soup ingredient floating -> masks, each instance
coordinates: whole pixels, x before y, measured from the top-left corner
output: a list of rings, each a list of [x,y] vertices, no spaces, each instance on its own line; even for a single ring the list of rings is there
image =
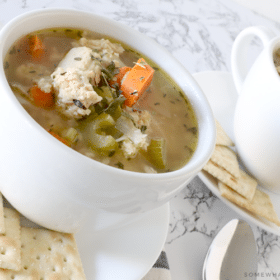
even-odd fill
[[[28,50],[32,56],[34,60],[36,60],[38,61],[42,59],[45,54],[45,49],[43,44],[41,40],[37,35],[33,35],[28,38],[28,46],[29,46]]]
[[[143,58],[140,58],[132,69],[126,72],[125,77],[123,77],[120,87],[122,94],[126,97],[125,104],[125,105],[130,106],[134,105],[141,95],[143,94],[150,84],[152,80],[154,73],[154,69],[149,65],[146,62]]]
[[[58,28],[54,30],[42,30],[30,34],[14,43],[5,60],[5,69],[7,78],[14,92],[24,107],[35,120],[57,139],[68,146],[85,155],[106,164],[119,168],[132,171],[157,173],[177,170],[188,162],[195,150],[198,138],[196,117],[187,99],[173,81],[150,60],[118,43],[114,43],[98,34],[80,30]]]

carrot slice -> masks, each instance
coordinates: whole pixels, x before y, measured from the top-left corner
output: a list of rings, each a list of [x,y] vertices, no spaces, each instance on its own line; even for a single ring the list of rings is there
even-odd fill
[[[143,58],[140,58],[131,70],[127,75],[123,81],[120,88],[122,90],[122,94],[126,97],[125,103],[124,104],[130,107],[135,104],[135,103],[147,88],[150,84],[152,80],[154,72],[154,69],[149,65],[146,62]]]
[[[61,137],[57,134],[52,131],[48,131],[49,133],[61,142],[66,145],[70,147],[70,143],[65,139]]]
[[[124,66],[124,67],[119,68],[119,73],[115,75],[111,81],[110,80],[109,84],[111,87],[115,84],[119,84],[118,85],[120,89],[122,82],[122,80],[128,71],[129,72],[131,69],[131,67]]]
[[[36,85],[35,85],[30,88],[29,93],[35,105],[39,107],[46,108],[50,108],[54,106],[54,97],[53,92],[51,92],[47,93],[43,91]]]
[[[45,48],[42,41],[37,35],[34,35],[29,38],[29,53],[32,55],[33,59],[38,61],[42,59],[45,54]]]

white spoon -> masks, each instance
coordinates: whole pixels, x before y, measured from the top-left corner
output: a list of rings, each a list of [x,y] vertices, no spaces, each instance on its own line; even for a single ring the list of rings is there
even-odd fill
[[[225,225],[215,237],[209,249],[204,262],[202,276],[203,280],[237,280],[246,279],[255,280],[257,275],[257,248],[254,236],[251,227],[243,220],[234,219]]]

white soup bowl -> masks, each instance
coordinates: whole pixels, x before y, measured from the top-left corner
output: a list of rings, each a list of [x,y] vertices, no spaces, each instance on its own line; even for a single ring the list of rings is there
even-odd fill
[[[0,90],[1,94],[0,111],[0,190],[9,202],[20,212],[28,218],[42,226],[55,230],[67,232],[76,232],[90,220],[93,230],[108,229],[119,225],[124,221],[131,221],[143,213],[161,206],[166,203],[172,198],[199,172],[210,157],[215,145],[215,124],[211,109],[206,98],[200,88],[186,69],[163,48],[151,39],[127,26],[104,17],[81,11],[64,9],[45,9],[29,12],[17,17],[4,26],[0,33]],[[123,42],[150,58],[169,74],[187,96],[194,109],[198,123],[198,132],[199,138],[197,148],[191,160],[180,170],[161,174],[146,174],[127,171],[111,167],[91,159],[75,151],[61,143],[44,130],[23,108],[13,93],[6,79],[3,65],[3,61],[8,50],[17,39],[33,31],[52,27],[63,27],[92,30]]]

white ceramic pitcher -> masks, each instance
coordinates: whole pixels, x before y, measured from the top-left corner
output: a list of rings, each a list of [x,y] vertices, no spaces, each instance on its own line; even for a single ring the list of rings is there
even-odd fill
[[[257,26],[245,29],[238,35],[233,45],[232,54],[232,71],[233,77],[239,96],[235,112],[234,127],[235,141],[238,154],[248,171],[257,178],[260,184],[274,192],[280,193],[280,77],[274,64],[273,56],[275,52],[280,46],[280,36],[276,37],[274,33],[262,26]],[[250,44],[255,36],[261,39],[264,46],[263,50],[249,70],[247,66]]]

